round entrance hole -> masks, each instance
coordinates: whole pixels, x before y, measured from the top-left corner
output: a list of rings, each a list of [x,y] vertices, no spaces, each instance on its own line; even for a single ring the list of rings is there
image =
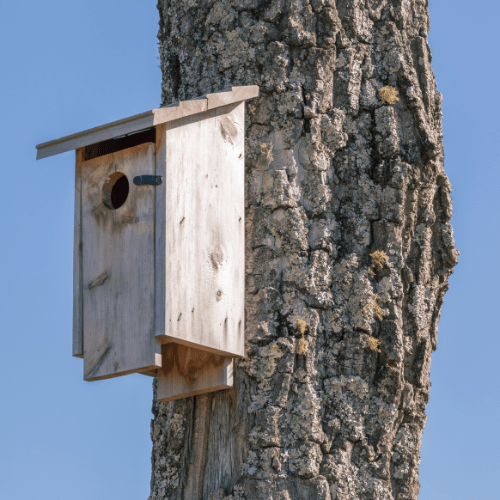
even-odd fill
[[[107,177],[102,189],[102,199],[103,203],[107,208],[115,210],[121,207],[127,199],[129,192],[129,182],[125,174],[120,172],[116,172]]]

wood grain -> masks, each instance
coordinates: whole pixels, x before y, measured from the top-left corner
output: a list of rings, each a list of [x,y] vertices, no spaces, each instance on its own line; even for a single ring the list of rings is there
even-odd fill
[[[251,86],[232,87],[231,91],[207,94],[208,105],[207,108],[208,110],[227,105],[251,99],[259,96],[259,88],[256,84]]]
[[[233,87],[231,91],[211,94],[187,101],[182,101],[163,108],[158,108],[82,131],[37,145],[37,160],[59,154],[85,146],[138,131],[202,112],[207,110],[259,96],[258,86],[244,86],[242,87]]]
[[[154,336],[154,255],[155,251],[154,238],[154,186],[135,186],[132,181],[135,175],[155,174],[155,144],[148,143],[100,157],[82,163],[82,260],[84,355],[84,379],[95,380],[136,372],[152,370],[161,365],[161,347]],[[128,177],[130,188],[129,195],[124,205],[116,210],[107,208],[103,203],[102,187],[108,176],[119,171]]]
[[[37,159],[76,149],[75,196],[73,344],[73,356],[84,357],[84,379],[98,380],[136,372],[158,377],[164,399],[169,400],[212,391],[232,386],[232,362],[227,356],[244,356],[244,100],[258,96],[258,86],[233,87],[231,91],[212,94],[153,110],[38,145]],[[83,151],[84,146],[141,130],[156,125],[157,144],[144,144],[85,161]],[[103,186],[110,175],[118,172],[127,176],[130,192],[126,203],[116,210],[112,210],[111,191],[103,199]],[[158,174],[165,180],[158,186],[135,186],[132,181],[135,175]],[[162,359],[167,361],[168,368],[161,370]]]
[[[210,425],[207,437],[206,464],[203,473],[199,475],[199,480],[203,485],[203,500],[209,500],[210,493],[219,489],[228,490],[234,485],[234,472],[238,470],[238,456],[241,452],[237,444],[238,436],[234,403],[234,395],[229,391],[214,394],[209,418]]]
[[[153,110],[154,116],[154,121],[155,125],[159,125],[171,121],[206,111],[208,108],[208,100],[204,97],[198,98],[188,101],[183,101],[172,104],[166,107]]]
[[[200,477],[204,470],[206,465],[206,448],[210,422],[210,416],[211,398],[209,394],[205,394],[192,399],[193,409],[192,416],[193,416],[192,439],[194,446],[187,451],[188,456],[189,466],[184,469],[185,479],[184,498],[189,499],[196,499],[202,496],[203,483],[200,481]]]
[[[154,126],[154,114],[152,110],[139,114],[86,130],[44,143],[37,145],[37,160],[63,153],[75,149],[116,137],[131,133]]]
[[[162,401],[170,401],[229,388],[233,386],[233,368],[232,359],[211,353],[173,343],[163,346],[163,355],[162,368],[157,371],[157,398]]]
[[[155,189],[155,297],[155,334],[159,340],[165,335],[165,306],[166,258],[166,225],[165,221],[166,203],[168,180],[166,174],[166,124],[161,124],[156,129],[156,174],[162,177],[164,181]]]
[[[81,190],[82,186],[81,171],[84,152],[83,148],[79,148],[76,152],[75,171],[75,203],[74,226],[73,276],[73,335],[72,354],[76,357],[83,358],[83,330],[82,283],[83,276],[82,269],[82,235],[81,212]]]
[[[164,253],[165,257],[165,326],[157,321],[157,333],[162,342],[171,341],[196,345],[200,348],[234,356],[244,356],[244,133],[244,102],[223,107],[198,115],[185,118],[167,124],[166,133],[165,196],[165,207],[157,205],[157,248],[164,244],[158,238],[165,231]]]

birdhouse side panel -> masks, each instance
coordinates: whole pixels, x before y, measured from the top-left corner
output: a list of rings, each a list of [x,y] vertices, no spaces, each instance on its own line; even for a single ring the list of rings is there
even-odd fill
[[[166,260],[166,221],[165,223],[167,182],[166,173],[166,123],[156,126],[156,174],[162,177],[163,181],[156,189],[155,206],[156,221],[155,236],[155,333],[158,340],[162,339],[165,335],[165,304]]]
[[[155,145],[149,142],[141,145],[81,162],[82,176],[82,268],[84,352],[84,379],[95,380],[153,369],[161,365],[161,347],[154,335],[154,270],[155,248],[154,242],[155,220],[154,214],[155,200],[155,185],[136,186],[133,182],[134,177],[141,175],[155,175]]]
[[[73,343],[72,354],[76,357],[83,358],[83,312],[82,296],[83,292],[82,285],[82,236],[81,213],[81,164],[83,160],[84,148],[80,148],[76,150],[75,173],[75,203],[74,226],[74,240],[73,263]]]
[[[162,341],[172,341],[233,356],[244,356],[244,103],[236,103],[169,123],[166,128],[165,211],[165,331]]]

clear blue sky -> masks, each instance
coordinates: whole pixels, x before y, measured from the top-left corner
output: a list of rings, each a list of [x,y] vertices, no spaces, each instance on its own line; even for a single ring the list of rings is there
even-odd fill
[[[159,106],[161,75],[158,66],[156,37],[158,16],[155,1],[110,0],[34,1],[3,0],[0,12],[0,58],[2,65],[0,84],[0,233],[0,365],[1,383],[0,430],[0,497],[11,500],[146,500],[149,493],[151,379],[137,375],[91,384],[83,382],[81,361],[71,357],[73,207],[74,153],[68,153],[35,163],[35,144]],[[498,148],[500,129],[498,30],[500,4],[494,0],[430,0],[432,26],[430,40],[439,90],[444,94],[444,127],[447,171],[454,188],[454,228],[461,259],[446,297],[439,329],[439,343],[431,367],[432,388],[422,449],[420,500],[500,500],[500,412],[499,369],[500,346],[498,284],[500,166]]]

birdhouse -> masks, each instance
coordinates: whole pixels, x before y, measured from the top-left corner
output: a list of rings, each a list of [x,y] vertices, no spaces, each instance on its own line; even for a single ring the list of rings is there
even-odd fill
[[[258,96],[258,86],[246,86],[170,105],[38,145],[37,160],[76,149],[74,268],[73,355],[84,359],[84,380],[93,381],[134,373],[158,376],[158,399],[168,400],[230,387],[232,383],[232,357],[244,356],[244,101]]]

